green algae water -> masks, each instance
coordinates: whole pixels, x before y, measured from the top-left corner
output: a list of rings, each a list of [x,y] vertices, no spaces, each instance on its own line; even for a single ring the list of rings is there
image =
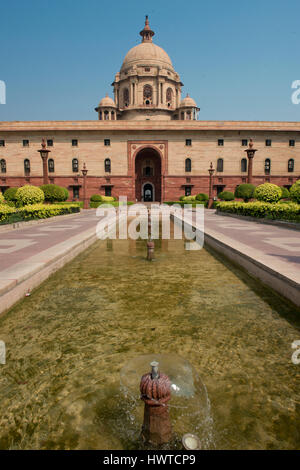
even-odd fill
[[[6,365],[0,365],[0,449],[124,449],[137,448],[137,439],[142,423],[142,401],[140,405],[141,421],[126,425],[131,418],[130,410],[120,388],[120,371],[127,361],[145,354],[157,353],[176,354],[189,361],[200,375],[205,385],[210,403],[210,428],[202,448],[221,449],[300,449],[300,395],[299,388],[300,366],[292,363],[292,342],[300,338],[300,311],[235,267],[206,250],[186,251],[182,240],[156,240],[155,245],[155,262],[146,262],[146,241],[120,240],[99,241],[44,283],[35,291],[0,318],[0,339],[5,341],[7,350]],[[145,374],[150,367],[145,363]]]

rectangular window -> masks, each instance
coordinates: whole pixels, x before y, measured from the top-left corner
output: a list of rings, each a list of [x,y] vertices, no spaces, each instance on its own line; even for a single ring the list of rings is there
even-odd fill
[[[105,187],[105,196],[109,196],[110,198],[111,194],[111,187]]]
[[[73,198],[75,199],[79,199],[79,187],[75,187],[74,185],[73,190]]]
[[[54,140],[51,139],[47,140],[47,145],[48,147],[52,147],[53,145],[53,141]]]
[[[186,139],[186,146],[191,146],[192,144],[192,140],[190,139]]]
[[[23,147],[29,147],[29,140],[23,140]]]
[[[246,146],[247,148],[248,144],[248,140],[247,139],[243,139],[242,142],[242,146]]]
[[[294,147],[295,145],[295,140],[289,140],[289,145],[290,147]]]
[[[72,145],[73,147],[77,147],[78,145],[78,140],[77,139],[73,139],[72,141]]]
[[[110,139],[104,139],[104,145],[106,146],[110,146]]]
[[[191,194],[191,187],[190,186],[186,186],[185,189],[185,196],[190,196]]]
[[[224,146],[224,140],[222,139],[218,139],[218,146]]]
[[[272,141],[269,139],[267,139],[265,143],[266,146],[271,146],[272,145]]]
[[[0,140],[0,147],[4,147],[5,145],[5,140]]]

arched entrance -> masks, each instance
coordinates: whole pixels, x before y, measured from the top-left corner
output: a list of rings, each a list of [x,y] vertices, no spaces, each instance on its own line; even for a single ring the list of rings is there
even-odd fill
[[[135,161],[135,195],[137,200],[147,202],[154,201],[161,202],[161,158],[159,152],[152,148],[148,147],[140,150],[137,155]]]

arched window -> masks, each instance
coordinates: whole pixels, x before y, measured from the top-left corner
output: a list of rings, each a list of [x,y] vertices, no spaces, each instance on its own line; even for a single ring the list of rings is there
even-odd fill
[[[108,157],[107,160],[106,158],[104,163],[105,171],[105,172],[110,173],[111,171],[111,161]]]
[[[241,161],[241,172],[247,172],[247,160],[246,158],[242,158]]]
[[[6,173],[6,161],[5,159],[1,159],[0,162],[0,169],[1,173]]]
[[[115,120],[115,112],[113,111],[111,111],[111,120]]]
[[[51,157],[48,161],[48,171],[49,173],[53,173],[55,170],[54,160]]]
[[[288,164],[288,172],[294,172],[294,159],[289,159]]]
[[[192,117],[191,112],[189,109],[186,113],[186,118],[187,120],[191,120]]]
[[[78,173],[79,171],[79,165],[77,157],[76,159],[75,157],[72,161],[72,169],[73,173]]]
[[[24,162],[24,169],[25,175],[31,174],[30,173],[30,161],[29,159],[25,159]]]
[[[123,93],[123,101],[124,107],[128,107],[129,105],[129,92],[128,88],[124,88]]]
[[[188,158],[185,161],[185,171],[187,172],[191,172],[191,160],[192,159]]]
[[[224,162],[222,158],[219,158],[217,161],[217,172],[223,172],[224,168]]]
[[[265,174],[268,175],[270,174],[271,166],[271,161],[268,157],[266,160],[265,158],[265,165],[264,170],[265,168]]]
[[[151,105],[152,103],[152,97],[153,93],[152,88],[150,85],[145,85],[143,90],[143,94],[144,104],[147,105]]]
[[[184,120],[184,112],[181,112],[181,120]]]
[[[106,109],[104,112],[104,120],[109,120],[109,113]]]
[[[168,107],[172,107],[173,105],[173,90],[169,87],[166,92],[166,99],[167,105]]]

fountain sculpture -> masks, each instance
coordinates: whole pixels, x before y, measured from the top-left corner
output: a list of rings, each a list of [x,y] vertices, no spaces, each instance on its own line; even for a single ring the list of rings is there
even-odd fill
[[[151,372],[143,375],[140,384],[141,399],[145,402],[144,413],[144,420],[142,430],[142,437],[145,442],[156,445],[161,445],[169,442],[172,435],[172,431],[167,402],[171,399],[171,382],[168,376],[159,372],[158,367],[158,362],[154,361],[150,364],[153,370]]]

